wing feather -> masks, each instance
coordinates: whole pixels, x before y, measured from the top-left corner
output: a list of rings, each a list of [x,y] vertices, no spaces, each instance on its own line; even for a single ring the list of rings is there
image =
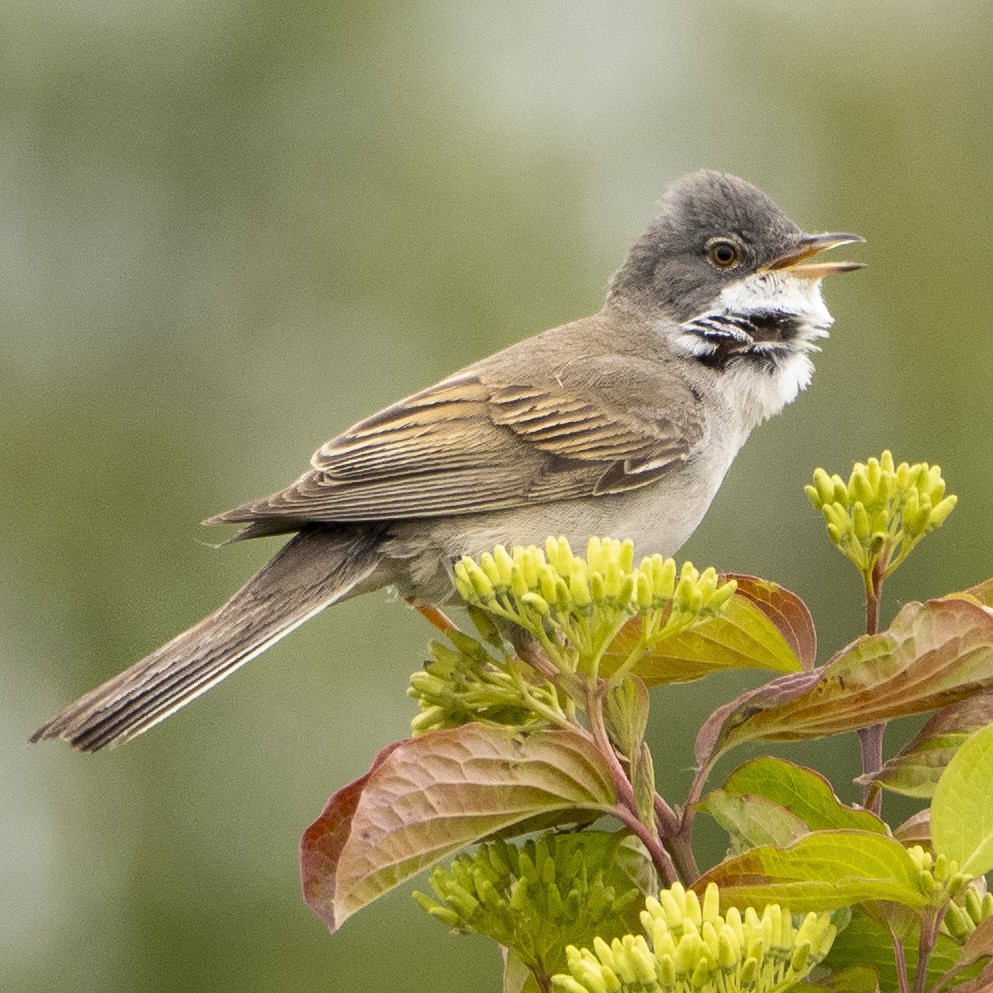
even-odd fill
[[[667,418],[623,411],[596,392],[567,386],[487,382],[481,374],[469,372],[451,378],[378,413],[326,443],[312,457],[312,468],[284,490],[213,517],[206,523],[239,522],[371,521],[475,513],[625,491],[650,484],[694,451],[703,430],[687,391],[679,427]],[[274,529],[265,524],[252,533],[267,533]]]

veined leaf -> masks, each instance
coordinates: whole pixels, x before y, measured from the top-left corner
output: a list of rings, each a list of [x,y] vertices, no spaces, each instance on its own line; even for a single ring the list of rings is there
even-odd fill
[[[332,931],[354,912],[423,869],[468,845],[494,834],[589,819],[612,810],[616,798],[609,770],[593,744],[578,731],[550,730],[523,736],[506,727],[474,723],[400,742],[381,752],[367,774],[335,794],[301,840],[301,866],[305,899]]]
[[[804,981],[791,986],[790,993],[879,993],[879,977],[875,968],[867,965],[854,965],[829,974],[818,982]]]
[[[835,970],[847,970],[870,963],[878,971],[881,990],[898,990],[899,985],[895,950],[888,930],[880,920],[856,911],[848,927],[839,933],[821,966]],[[933,989],[936,983],[960,962],[962,949],[948,934],[939,934],[928,963],[928,976],[927,989]],[[918,941],[914,938],[903,943],[907,970],[911,977],[915,975],[918,958]]]
[[[972,597],[981,604],[989,607],[993,607],[993,577],[992,577],[962,592],[965,594]]]
[[[729,835],[732,852],[736,853],[758,846],[771,845],[779,847],[786,846],[808,833],[809,829],[802,819],[781,805],[764,797],[755,795],[740,795],[720,788],[710,791],[694,808],[711,816]]]
[[[912,815],[900,825],[893,829],[892,836],[906,846],[919,845],[927,850],[931,850],[930,823],[930,808],[926,808]]]
[[[929,899],[920,888],[916,867],[904,847],[884,834],[849,829],[812,832],[786,848],[767,846],[756,848],[727,859],[710,870],[694,883],[694,889],[702,894],[710,881],[720,886],[722,906],[762,906],[768,903],[781,903],[797,913],[829,910],[877,900],[889,901],[915,909],[925,906]]]
[[[753,577],[728,574],[720,577],[722,582],[733,578],[737,583],[737,590],[720,615],[664,640],[646,651],[632,671],[649,686],[695,680],[714,672],[735,669],[761,669],[789,673],[811,668],[816,654],[816,636],[809,612],[800,598],[776,584]],[[601,663],[601,672],[607,676],[636,649],[641,638],[642,620],[634,617],[618,634]]]
[[[962,872],[974,876],[982,875],[993,868],[993,752],[993,724],[971,736],[959,749],[939,780],[931,806],[931,833],[935,851],[957,861]]]
[[[993,693],[982,693],[939,710],[898,754],[886,762],[880,771],[874,775],[859,777],[856,782],[862,784],[877,782],[891,791],[914,797],[931,797],[943,772],[960,747],[971,734],[993,722]]]
[[[775,844],[782,846],[811,831],[829,829],[854,829],[886,834],[885,824],[870,812],[845,806],[834,793],[830,783],[819,773],[779,758],[763,757],[745,763],[732,773],[723,787],[708,794],[699,805],[735,837],[751,845]]]
[[[963,597],[950,597],[924,603],[910,603],[902,609],[887,632],[858,639],[817,670],[784,676],[745,694],[716,711],[700,730],[696,746],[697,760],[706,765],[729,748],[746,741],[799,740],[830,735],[945,706],[993,688],[993,612]]]

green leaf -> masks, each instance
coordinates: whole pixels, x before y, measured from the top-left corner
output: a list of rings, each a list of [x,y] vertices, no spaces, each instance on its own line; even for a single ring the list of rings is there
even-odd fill
[[[776,757],[761,757],[745,763],[732,773],[723,789],[740,796],[751,795],[761,796],[782,806],[801,820],[809,830],[850,829],[885,834],[887,830],[885,824],[870,812],[844,805],[834,793],[829,781],[818,772]]]
[[[811,668],[816,655],[816,637],[808,609],[800,598],[776,584],[753,577],[726,574],[720,576],[720,583],[734,578],[738,588],[720,614],[662,641],[645,652],[633,670],[648,686],[696,680],[713,672],[734,669],[761,669],[789,673]],[[618,634],[601,663],[601,673],[609,676],[637,647],[641,638],[642,620],[634,617]]]
[[[828,975],[818,982],[801,982],[790,987],[789,993],[879,993],[879,978],[876,969],[867,965],[855,965]]]
[[[856,910],[848,927],[838,934],[822,966],[834,970],[844,971],[870,963],[879,974],[880,989],[894,992],[899,989],[896,955],[890,935],[882,922]],[[939,934],[928,963],[928,989],[933,989],[935,984],[959,963],[961,948],[947,934]],[[916,971],[918,956],[918,942],[915,936],[904,943],[904,954],[908,975],[913,977]]]
[[[613,810],[616,799],[613,782],[603,758],[586,736],[569,730],[547,730],[522,737],[506,727],[473,723],[400,742],[379,754],[368,774],[335,794],[301,840],[301,865],[305,900],[333,932],[354,912],[423,869],[466,846],[496,833],[510,834],[556,823],[579,822]]]
[[[723,788],[711,791],[696,807],[714,817],[729,834],[736,849],[769,844],[783,846],[814,830],[841,828],[886,833],[886,826],[870,812],[845,806],[834,793],[829,782],[819,773],[778,758],[762,757],[745,763],[732,773]]]
[[[809,832],[807,825],[801,819],[779,804],[760,796],[750,795],[737,795],[721,788],[709,792],[694,808],[708,814],[717,821],[730,837],[732,852],[736,853],[755,847],[767,845],[785,847]]]
[[[803,740],[848,731],[948,705],[980,692],[993,689],[993,613],[962,596],[905,605],[887,632],[858,639],[818,670],[783,676],[742,696],[714,712],[697,736],[696,753],[699,763],[708,765],[729,748],[747,741]]]
[[[863,785],[875,782],[894,792],[909,796],[925,798],[931,797],[944,770],[966,739],[975,731],[993,722],[993,693],[982,693],[940,710],[927,722],[918,734],[874,775],[859,777],[856,782]]]
[[[993,757],[993,724],[971,736],[960,748],[947,767],[936,788],[931,808],[931,833],[935,851],[957,861],[961,872],[978,877],[993,868]]]
[[[720,886],[722,906],[762,906],[767,903],[781,903],[798,913],[829,910],[875,900],[885,900],[915,909],[923,908],[929,900],[920,887],[916,867],[904,847],[884,835],[868,831],[832,830],[810,833],[786,848],[763,846],[726,859],[696,881],[693,888],[701,894],[710,881]]]

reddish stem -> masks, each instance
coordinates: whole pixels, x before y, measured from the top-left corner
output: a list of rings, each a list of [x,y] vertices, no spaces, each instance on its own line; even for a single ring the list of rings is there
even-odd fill
[[[879,555],[870,574],[864,576],[866,592],[866,634],[871,635],[878,633],[881,595],[888,555]],[[859,730],[862,759],[862,775],[873,775],[881,769],[883,762],[883,739],[886,723],[882,723]],[[882,792],[878,784],[870,783],[863,786],[863,806],[877,816],[881,814]]]
[[[586,711],[594,741],[607,762],[620,799],[614,814],[634,832],[646,847],[658,872],[667,885],[677,882],[679,878],[672,860],[662,844],[654,824],[646,825],[640,819],[634,790],[606,730],[603,715],[603,693],[605,685],[602,681],[598,687],[589,687],[587,691]]]
[[[910,989],[908,980],[903,943],[890,927],[890,935],[895,955],[895,961],[898,977],[898,981],[900,993],[910,993]]]

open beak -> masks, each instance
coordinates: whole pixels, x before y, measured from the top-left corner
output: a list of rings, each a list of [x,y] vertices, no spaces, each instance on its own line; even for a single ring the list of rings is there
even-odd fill
[[[797,277],[808,279],[818,279],[836,273],[853,271],[864,267],[864,263],[843,261],[829,262],[804,262],[822,251],[848,244],[861,243],[866,240],[857,234],[837,233],[825,233],[813,235],[804,235],[795,249],[775,259],[758,269],[759,273],[787,271]]]

